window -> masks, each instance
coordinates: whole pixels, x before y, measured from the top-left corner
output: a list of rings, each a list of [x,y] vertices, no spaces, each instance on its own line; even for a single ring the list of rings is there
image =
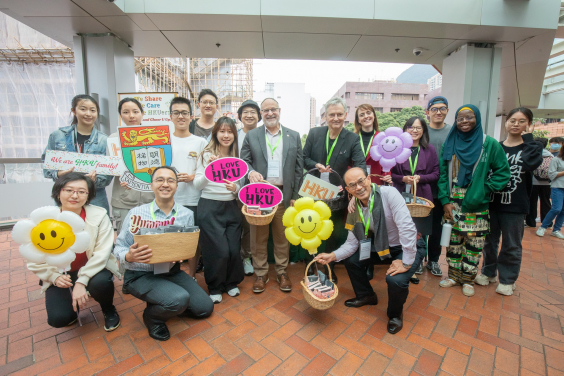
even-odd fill
[[[350,111],[350,106],[347,106],[347,113],[351,112]]]
[[[349,99],[350,97],[350,92],[345,92],[345,99]]]
[[[363,99],[376,100],[380,100],[384,99],[384,94],[382,93],[378,93],[360,92],[356,92],[355,95],[355,99]]]
[[[391,99],[394,100],[419,100],[419,94],[396,94],[392,93],[391,95]]]
[[[401,112],[402,108],[392,108],[391,107],[390,112]]]
[[[383,113],[383,108],[379,107],[374,107],[374,110],[377,112]]]

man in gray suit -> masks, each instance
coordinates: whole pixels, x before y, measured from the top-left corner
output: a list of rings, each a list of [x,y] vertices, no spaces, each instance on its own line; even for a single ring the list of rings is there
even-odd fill
[[[283,193],[283,200],[279,205],[271,223],[274,246],[275,267],[280,290],[287,292],[292,290],[292,284],[286,272],[289,258],[289,244],[285,236],[285,228],[282,222],[282,218],[286,208],[293,205],[298,196],[299,184],[303,171],[303,156],[299,133],[280,125],[280,114],[281,110],[277,101],[272,98],[267,98],[261,104],[261,113],[264,125],[248,132],[244,140],[240,157],[248,163],[250,170],[248,177],[251,183],[259,182],[265,180],[279,188]],[[267,244],[269,235],[269,225],[257,226],[251,225],[251,237],[255,237],[256,245],[252,255],[253,265],[257,277],[253,286],[253,291],[258,294],[264,291],[268,282]]]

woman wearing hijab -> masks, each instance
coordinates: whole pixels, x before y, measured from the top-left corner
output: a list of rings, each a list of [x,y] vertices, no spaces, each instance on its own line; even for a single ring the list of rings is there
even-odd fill
[[[474,282],[485,239],[490,230],[489,209],[490,194],[502,190],[510,180],[510,170],[505,153],[499,142],[483,133],[479,108],[472,105],[464,105],[457,110],[454,124],[443,146],[440,161],[440,176],[438,184],[438,198],[443,206],[445,219],[451,221],[453,225],[449,246],[447,250],[448,278],[440,282],[441,287],[450,287],[462,284],[462,293],[467,296],[474,296]]]

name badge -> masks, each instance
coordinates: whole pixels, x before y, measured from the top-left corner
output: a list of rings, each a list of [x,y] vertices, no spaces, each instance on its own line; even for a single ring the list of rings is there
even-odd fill
[[[371,254],[371,238],[367,238],[369,239],[361,240],[360,243],[360,255],[359,260],[362,261],[370,258]]]
[[[168,273],[170,270],[172,265],[173,264],[169,262],[166,262],[162,263],[158,263],[153,265],[154,267],[154,273],[155,275],[159,274]]]
[[[367,174],[370,175],[371,173],[371,166],[367,165]]]
[[[327,172],[322,172],[320,177],[321,179],[322,180],[328,183],[330,182],[329,179],[329,174],[331,173]]]
[[[278,160],[270,159],[272,160],[268,160],[268,164],[267,177],[270,178],[279,178],[280,176],[280,161]]]

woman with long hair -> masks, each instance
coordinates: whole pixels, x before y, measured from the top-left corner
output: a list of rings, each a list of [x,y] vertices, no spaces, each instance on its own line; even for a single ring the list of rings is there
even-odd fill
[[[46,148],[41,157],[42,162],[44,162],[47,150],[54,150],[87,154],[106,155],[107,143],[107,136],[98,130],[95,126],[100,110],[98,103],[93,97],[84,94],[75,96],[71,103],[71,112],[74,116],[70,126],[60,128],[50,134]],[[89,204],[103,207],[109,215],[109,206],[107,197],[105,187],[109,185],[113,177],[110,175],[98,175],[93,171],[87,175],[95,182],[96,196]],[[55,181],[61,176],[73,171],[74,167],[67,170],[55,170],[43,169],[44,176]]]
[[[497,293],[508,296],[513,294],[515,283],[519,275],[522,257],[522,240],[524,232],[524,219],[529,210],[529,199],[532,189],[532,173],[542,162],[542,145],[533,138],[533,112],[527,108],[519,107],[508,112],[505,127],[508,137],[500,143],[506,155],[510,167],[511,177],[508,185],[500,191],[491,194],[490,211],[490,232],[486,237],[483,253],[484,257],[481,272],[475,279],[476,284],[485,285],[497,282],[496,275],[499,271],[499,284],[496,289]],[[502,241],[500,250],[500,237]]]
[[[372,159],[369,152],[374,138],[379,132],[379,127],[375,109],[369,104],[362,104],[357,107],[355,114],[354,133],[359,135],[361,148],[366,159],[366,166],[368,175],[379,175],[383,176],[385,173],[383,172],[379,162]],[[372,182],[381,186],[382,182],[379,176],[370,176]]]
[[[544,236],[547,229],[552,223],[554,220],[554,225],[550,235],[564,240],[564,235],[560,231],[564,221],[564,148],[561,148],[557,156],[552,159],[549,166],[548,175],[551,182],[551,196],[552,206],[536,233],[540,237]]]
[[[244,273],[243,264],[240,256],[240,249],[242,226],[242,214],[238,207],[236,198],[240,187],[239,182],[233,182],[226,180],[222,183],[216,183],[208,181],[204,174],[205,169],[210,162],[220,158],[231,157],[238,157],[237,129],[234,121],[228,117],[222,117],[217,120],[212,130],[210,141],[198,158],[194,186],[202,192],[197,209],[200,228],[200,247],[205,268],[204,275],[211,299],[216,304],[222,302],[222,293],[226,291],[230,297],[238,296],[240,292],[237,286],[244,280]]]

